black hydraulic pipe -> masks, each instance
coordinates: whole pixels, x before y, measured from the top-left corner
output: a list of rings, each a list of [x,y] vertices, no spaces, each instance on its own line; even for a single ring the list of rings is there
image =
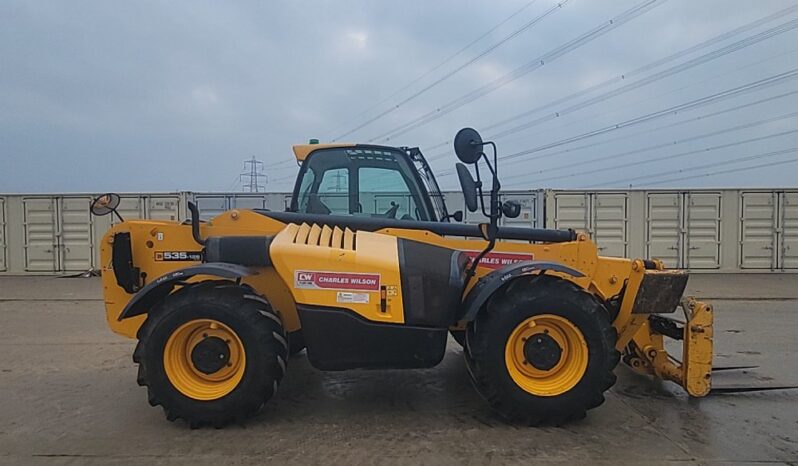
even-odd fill
[[[255,209],[256,212],[284,223],[303,223],[325,225],[332,227],[349,228],[355,230],[374,231],[386,228],[393,228],[430,231],[440,235],[470,237],[482,237],[479,227],[474,224],[462,224],[443,222],[404,220],[378,217],[362,216],[343,216],[289,212],[281,212]],[[533,228],[505,227],[499,226],[497,235],[498,239],[531,241],[555,243],[572,241],[576,240],[576,232],[572,230],[538,229]]]
[[[194,239],[198,244],[203,245],[205,244],[205,240],[201,237],[200,232],[200,216],[199,211],[195,203],[188,201],[188,208],[191,213],[191,219],[192,235]]]

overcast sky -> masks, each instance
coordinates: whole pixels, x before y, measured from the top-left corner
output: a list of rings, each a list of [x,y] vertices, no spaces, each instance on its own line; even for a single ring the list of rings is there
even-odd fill
[[[549,187],[798,186],[798,131],[798,79],[785,79],[720,98],[697,100],[798,69],[798,11],[787,11],[757,25],[752,22],[794,5],[795,1],[663,0],[639,15],[542,62],[538,59],[640,4],[645,0],[570,0],[558,7],[553,0],[465,1],[189,2],[21,1],[0,2],[0,192],[203,191],[239,190],[243,160],[255,156],[266,164],[269,191],[289,191],[296,171],[290,146],[314,138],[329,141],[381,115],[343,140],[422,147],[445,189],[457,187],[450,170],[455,160],[449,141],[461,126],[474,126],[487,138],[508,132],[496,138],[505,176],[505,187],[524,189]],[[386,134],[431,112],[434,118],[386,141]],[[719,36],[718,40],[635,73],[630,72]],[[656,113],[691,101],[697,104],[675,113]],[[500,122],[553,102],[544,109],[497,126]],[[450,74],[447,78],[410,100],[412,95]],[[482,35],[486,36],[458,55],[451,56]],[[530,22],[534,25],[495,46]],[[478,98],[459,106],[466,94]]]

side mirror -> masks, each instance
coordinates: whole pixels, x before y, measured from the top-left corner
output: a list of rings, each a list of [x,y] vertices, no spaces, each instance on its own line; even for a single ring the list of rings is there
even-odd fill
[[[451,219],[455,220],[457,222],[462,222],[464,216],[463,215],[463,211],[459,210],[453,213],[446,216],[441,219],[442,222]]]
[[[454,149],[457,156],[460,161],[466,164],[473,164],[478,161],[482,154],[483,141],[479,133],[472,128],[462,128],[456,135],[454,139]]]
[[[504,216],[508,218],[516,218],[520,215],[521,209],[521,205],[516,201],[505,201],[502,206],[502,211]]]
[[[477,209],[477,196],[476,183],[465,165],[461,163],[457,163],[456,168],[463,193],[466,207],[471,212],[475,212]]]
[[[90,208],[91,213],[96,216],[102,216],[107,215],[115,211],[120,202],[120,196],[115,193],[106,193],[106,194],[99,196],[92,201]]]

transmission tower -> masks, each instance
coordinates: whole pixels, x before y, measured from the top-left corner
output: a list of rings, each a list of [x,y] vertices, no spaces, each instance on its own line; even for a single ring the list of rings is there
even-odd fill
[[[263,179],[265,184],[268,181],[266,176],[263,172],[263,161],[257,160],[254,156],[249,160],[244,161],[244,172],[240,174],[240,179],[242,182],[242,190],[250,192],[258,192],[265,191],[265,185],[259,183],[259,179]]]

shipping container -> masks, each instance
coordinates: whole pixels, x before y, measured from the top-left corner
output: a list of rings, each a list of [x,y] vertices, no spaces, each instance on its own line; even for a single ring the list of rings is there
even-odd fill
[[[740,268],[745,270],[756,269],[774,270],[798,268],[798,191],[779,191],[757,192],[743,191],[740,196],[741,198],[739,215],[741,236],[740,241]]]
[[[798,189],[601,190],[541,190],[504,192],[501,200],[515,200],[521,205],[521,215],[516,219],[501,218],[502,225],[540,228],[568,228],[587,233],[595,240],[602,255],[662,259],[669,267],[684,268],[699,272],[798,272]],[[61,274],[100,268],[98,243],[111,224],[119,221],[111,216],[94,217],[89,214],[89,204],[95,194],[0,195],[0,274]],[[123,193],[118,211],[124,219],[157,219],[183,221],[187,219],[187,200],[198,202],[204,221],[228,209],[265,209],[283,211],[289,206],[291,193],[183,193]],[[412,212],[413,200],[395,193],[375,193],[365,201],[364,210],[382,212],[390,208],[392,202],[399,202],[401,215]],[[467,212],[461,191],[449,191],[443,193],[450,214],[462,209],[466,223],[480,223],[487,219],[479,212]]]

